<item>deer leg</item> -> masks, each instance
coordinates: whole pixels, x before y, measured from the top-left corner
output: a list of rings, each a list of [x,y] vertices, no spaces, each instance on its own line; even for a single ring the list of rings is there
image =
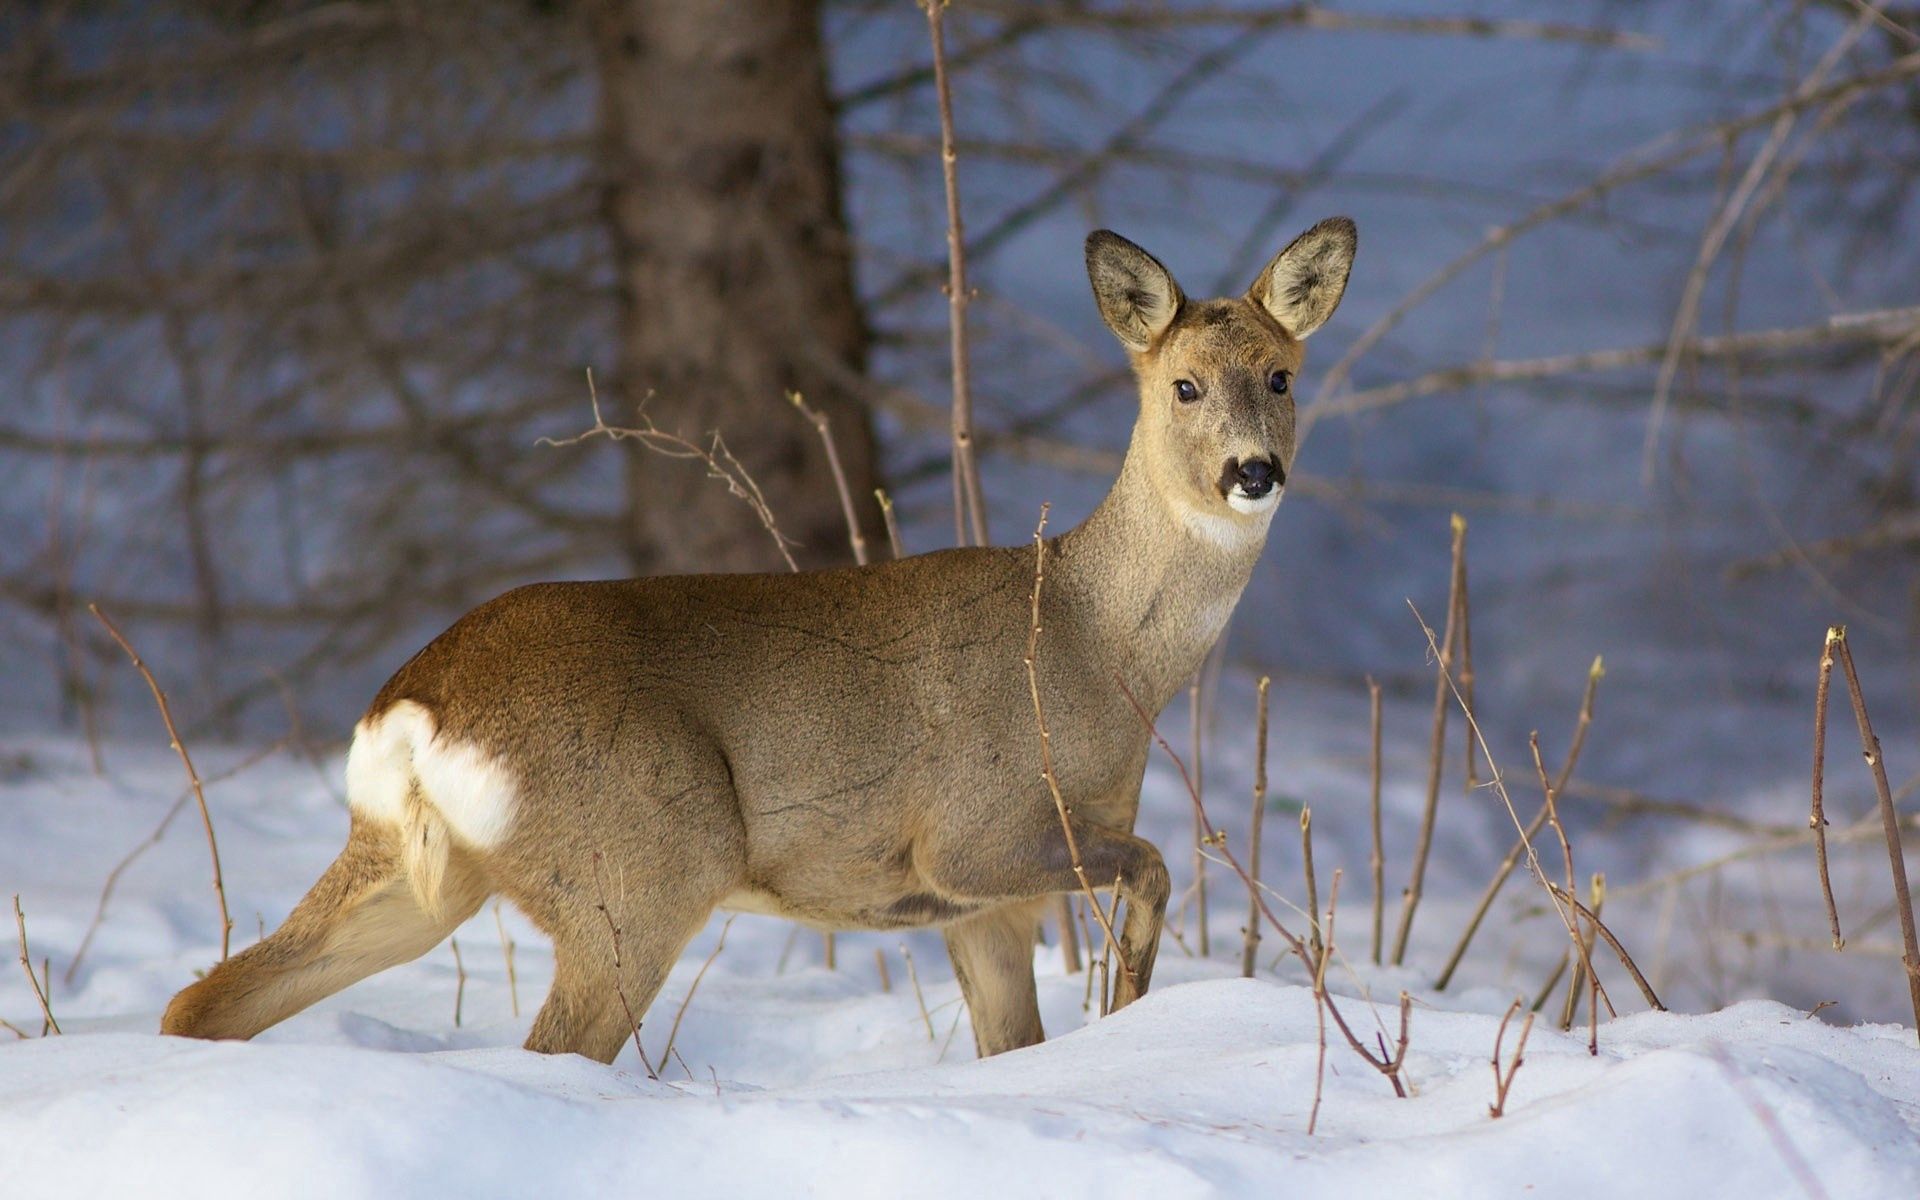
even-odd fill
[[[979,1056],[984,1057],[1039,1043],[1044,1037],[1032,968],[1034,931],[1040,906],[1032,901],[996,908],[948,926],[944,931],[948,951],[967,1006]]]
[[[1057,821],[1048,829],[998,829],[989,837],[967,829],[935,837],[915,855],[922,876],[942,893],[957,900],[1022,902],[1082,889],[1081,878]],[[1116,887],[1127,903],[1127,919],[1119,937],[1121,976],[1115,985],[1114,1009],[1121,1007],[1144,994],[1151,980],[1171,881],[1162,856],[1150,842],[1124,831],[1074,822],[1075,840],[1088,885],[1102,889]],[[1030,949],[1025,973],[1031,975]]]
[[[432,914],[421,908],[404,874],[399,849],[400,830],[355,817],[346,848],[273,935],[217,965],[204,978],[180,992],[167,1007],[160,1026],[163,1034],[220,1039],[245,1039],[368,976],[428,952],[478,909],[490,891],[483,875],[461,850],[454,851],[441,886],[442,910]]]
[[[531,1029],[524,1048],[541,1053],[575,1053],[610,1064],[635,1032],[685,946],[703,926],[713,907],[713,898],[701,895],[651,905],[611,902],[603,912],[572,913],[566,925],[550,932],[554,939],[555,978]]]

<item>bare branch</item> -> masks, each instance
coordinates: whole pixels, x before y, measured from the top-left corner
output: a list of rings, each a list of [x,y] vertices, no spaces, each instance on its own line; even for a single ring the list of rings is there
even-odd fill
[[[144,662],[115,624],[95,604],[89,603],[89,610],[128,656],[154,696],[168,734],[171,747],[181,760],[202,819],[211,858],[213,888],[217,899],[220,922],[221,962],[229,957],[230,934],[233,923],[229,916],[215,831],[205,797],[202,782],[175,724],[166,696]]]
[[[941,156],[947,217],[948,279],[952,382],[951,433],[953,452],[953,495],[957,544],[988,545],[985,503],[974,449],[972,407],[969,373],[966,309],[971,297],[967,285],[966,250],[958,187],[953,115],[946,65],[943,16],[949,0],[924,0],[931,41],[942,143]]]

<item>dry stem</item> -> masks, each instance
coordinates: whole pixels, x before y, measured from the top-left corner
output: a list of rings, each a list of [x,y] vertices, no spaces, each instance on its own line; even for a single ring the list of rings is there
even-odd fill
[[[1371,752],[1370,757],[1370,808],[1372,841],[1370,861],[1373,889],[1372,928],[1372,961],[1378,966],[1382,961],[1384,925],[1384,856],[1381,797],[1382,767],[1382,707],[1380,685],[1369,675],[1367,679],[1370,697]]]
[[[904,544],[893,502],[884,489],[875,489],[875,496],[881,510],[884,524],[888,535],[891,555],[896,560],[905,556]]]
[[[1840,626],[1832,641],[1847,682],[1865,757],[1873,775],[1889,858],[1894,894],[1894,901],[1902,934],[1903,958],[1917,1029],[1920,1029],[1920,942],[1917,938],[1910,891],[1901,844],[1897,814],[1884,767],[1880,743],[1872,729],[1844,627]]]
[[[512,1015],[517,1019],[520,1014],[517,991],[517,975],[515,961],[516,946],[505,929],[501,909],[501,901],[496,900],[493,910],[502,947],[506,975],[509,986]]]
[[[1471,637],[1470,608],[1470,590],[1468,582],[1468,565],[1463,551],[1457,566],[1457,585],[1459,592],[1458,630],[1457,639],[1460,666],[1458,682],[1466,705],[1470,708],[1474,705],[1474,674]],[[1470,796],[1478,784],[1476,744],[1476,727],[1471,723],[1466,723],[1464,733],[1465,764],[1464,769],[1464,793]],[[1464,527],[1460,535],[1464,542]]]
[[[1451,572],[1445,638],[1436,651],[1437,676],[1433,709],[1430,767],[1426,802],[1418,834],[1409,883],[1403,894],[1403,903],[1391,958],[1393,965],[1402,965],[1415,914],[1422,895],[1423,881],[1435,827],[1444,761],[1448,690],[1451,686],[1451,654],[1456,641],[1465,580],[1465,518],[1458,513],[1452,514]]]
[[[855,511],[849,486],[831,431],[827,414],[808,406],[801,392],[791,391],[787,396],[796,409],[815,429],[822,443],[839,498],[848,532],[850,548],[857,564],[866,566],[868,559],[865,538]]]
[[[969,300],[963,228],[957,178],[957,159],[950,88],[946,60],[943,18],[947,0],[925,0],[933,57],[934,79],[942,143],[941,154],[947,215],[948,281],[952,375],[952,408],[951,419],[953,491],[957,543],[983,546],[988,543],[983,495],[974,445],[969,375],[966,311]]]
[[[1326,1029],[1326,1000],[1325,977],[1328,963],[1333,955],[1329,953],[1321,953],[1314,967],[1313,980],[1313,993],[1315,998],[1317,1043],[1315,1089],[1307,1129],[1308,1136],[1313,1136],[1317,1128],[1317,1120],[1323,1097],[1327,1046]],[[1336,868],[1330,885],[1329,900],[1325,926],[1330,945],[1332,940],[1341,870]]]
[[[663,1065],[673,1053],[678,1030],[693,997],[709,968],[724,948],[726,937],[735,918],[730,914],[722,927],[715,946],[703,963],[682,999],[669,1030],[666,1045],[662,1052]]]
[[[1323,933],[1318,914],[1318,899],[1312,837],[1311,808],[1303,806],[1299,818],[1307,908],[1310,919],[1309,943],[1317,970],[1318,960],[1325,955],[1327,943],[1323,938]]]
[[[108,874],[98,898],[94,915],[63,976],[64,985],[72,987],[78,967],[85,956],[97,931],[103,922],[106,910],[121,875],[148,850],[160,841],[173,820],[184,808],[192,793],[183,791],[164,815],[151,834],[126,854]]]
[[[1463,959],[1469,945],[1505,883],[1526,851],[1532,837],[1536,836],[1550,814],[1545,800],[1500,863],[1435,984],[1435,990],[1445,990]],[[1599,682],[1604,676],[1603,659],[1597,655],[1591,665],[1575,729],[1566,759],[1552,786],[1556,796],[1563,794],[1582,750],[1592,721],[1593,704]]]
[[[645,1051],[641,1039],[641,1022],[631,1006],[625,990],[621,950],[622,932],[613,919],[607,904],[603,873],[603,853],[596,849],[591,856],[597,894],[596,908],[601,914],[609,929],[612,942],[616,994],[627,1017],[634,1047],[650,1079],[658,1079],[658,1074]]]
[[[875,946],[874,953],[878,977],[883,994],[890,994],[892,984],[889,969],[882,949]]]
[[[1206,840],[1220,854],[1220,861],[1233,871],[1247,889],[1260,914],[1286,944],[1288,950],[1313,972],[1318,969],[1307,945],[1284,925],[1263,896],[1264,889],[1250,876],[1227,845],[1225,835],[1212,825],[1185,763],[1158,730],[1153,719],[1119,675],[1114,680],[1152,740],[1173,763],[1204,826],[1210,832]],[[1399,1046],[1397,1052],[1388,1054],[1383,1046],[1379,1057],[1356,1035],[1327,992],[1319,998],[1351,1048],[1390,1081],[1397,1095],[1404,1098],[1408,1095],[1400,1076],[1408,1043],[1411,997],[1403,990]]]
[[[1594,931],[1590,926],[1581,943],[1582,954],[1571,965],[1572,972],[1562,1009],[1559,1026],[1563,1031],[1570,1030],[1578,1012],[1579,1000],[1590,979],[1597,985],[1597,975],[1591,975],[1588,968],[1594,943],[1597,939]],[[1605,895],[1604,875],[1596,873],[1590,881],[1589,903],[1596,918],[1602,912]]]
[[[649,450],[669,458],[696,460],[705,467],[710,477],[723,482],[730,493],[750,507],[767,532],[789,569],[795,572],[799,569],[789,550],[789,541],[779,530],[772,511],[758,485],[726,446],[718,430],[711,434],[709,446],[704,448],[693,442],[658,428],[646,414],[644,399],[636,410],[636,418],[644,423],[631,427],[609,426],[603,418],[591,369],[586,374],[594,423],[587,431],[565,439],[539,438],[537,444],[556,447],[577,445],[594,436],[604,436],[611,441],[636,440]]]
[[[201,780],[175,725],[166,696],[144,662],[121,632],[95,603],[87,607],[131,660],[154,696],[173,748],[182,762],[203,821],[212,865],[212,881],[217,900],[220,923],[221,962],[228,958],[232,921],[229,915],[214,827],[207,805]]]
[[[907,968],[909,980],[930,1042],[935,1040],[935,1032],[920,983],[912,954],[906,943],[901,943],[900,949]]]
[[[1194,904],[1197,920],[1197,941],[1199,958],[1210,958],[1210,938],[1206,862],[1204,848],[1207,832],[1196,813],[1195,824],[1194,876]],[[1203,794],[1204,788],[1202,691],[1200,677],[1197,673],[1189,689],[1190,746],[1194,789]]]
[[[1533,1024],[1535,1014],[1530,1011],[1526,1013],[1510,1065],[1503,1071],[1501,1063],[1501,1048],[1505,1033],[1513,1016],[1525,1007],[1525,1001],[1516,999],[1504,1015],[1497,1032],[1492,1057],[1492,1066],[1495,1082],[1495,1099],[1490,1106],[1490,1118],[1497,1119],[1503,1116],[1509,1092],[1518,1070],[1523,1063],[1524,1049]]]
[[[1072,869],[1102,929],[1106,942],[1105,953],[1111,953],[1116,941],[1110,917],[1099,904],[1084,867],[1071,821],[1071,809],[1063,797],[1054,769],[1051,748],[1051,736],[1046,724],[1037,679],[1037,653],[1039,637],[1042,631],[1041,606],[1046,548],[1044,535],[1050,504],[1043,503],[1033,537],[1035,552],[1034,586],[1031,594],[1029,639],[1024,660],[1041,746],[1041,775],[1052,799],[1062,828]],[[1122,955],[1120,968],[1132,978],[1132,972]]]
[[[467,979],[462,956],[456,937],[450,937],[449,942],[456,965],[457,976],[454,1021],[455,1028],[461,1028],[462,1022],[464,992]]]
[[[1268,720],[1270,678],[1263,675],[1257,684],[1255,774],[1249,836],[1249,874],[1257,882],[1259,878],[1262,832],[1268,782],[1267,776]],[[1242,977],[1252,978],[1260,940],[1258,907],[1250,899],[1242,958]]]
[[[40,977],[35,974],[31,961],[23,913],[17,892],[13,897],[19,948],[19,961],[28,978],[33,992],[40,1006],[46,1028],[57,1036],[62,1032],[53,1015],[47,991],[43,989]],[[47,981],[50,987],[50,975]]]
[[[1547,892],[1573,944],[1583,945],[1578,926],[1578,915],[1585,915],[1595,924],[1631,972],[1651,1007],[1665,1011],[1623,948],[1609,931],[1568,892],[1564,892],[1547,878],[1529,838],[1525,832],[1505,786],[1504,779],[1493,758],[1482,733],[1477,741],[1489,770],[1489,784],[1500,799],[1515,828],[1521,831],[1529,871]],[[1431,653],[1439,654],[1432,629],[1409,600],[1409,605],[1424,633]],[[1461,704],[1463,715],[1466,720],[1477,725],[1477,720],[1471,709]],[[1453,693],[1457,703],[1462,699],[1456,688]],[[1452,684],[1450,676],[1445,678],[1450,688]]]
[[[1588,921],[1613,951],[1635,982],[1648,1006],[1655,1011],[1668,1011],[1620,941],[1597,915],[1569,892],[1548,881],[1547,886],[1556,900],[1567,904],[1577,916]]]
[[[1827,706],[1835,644],[1844,636],[1840,627],[1829,627],[1821,655],[1817,685],[1810,814],[1809,824],[1814,833],[1818,873],[1832,937],[1832,948],[1837,951],[1845,946],[1830,880],[1823,799],[1823,777]]]
[[[1781,150],[1798,119],[1800,107],[1784,108],[1775,118],[1767,136],[1735,187],[1711,220],[1685,282],[1657,376],[1642,452],[1641,473],[1643,486],[1650,486],[1662,422],[1687,339],[1693,334],[1711,266]],[[1832,45],[1792,94],[1794,99],[1803,99],[1818,90],[1830,72],[1871,24],[1868,14],[1862,14]]]

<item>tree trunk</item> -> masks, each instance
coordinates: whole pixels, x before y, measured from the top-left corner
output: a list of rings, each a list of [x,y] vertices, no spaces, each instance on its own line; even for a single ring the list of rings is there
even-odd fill
[[[844,518],[819,436],[786,399],[796,389],[827,415],[869,545],[885,534],[872,494],[877,481],[873,432],[865,407],[831,381],[831,364],[863,371],[868,338],[853,286],[817,0],[596,0],[591,26],[600,90],[601,164],[619,297],[617,370],[609,421],[643,399],[660,427],[702,442],[716,429],[762,489],[801,566],[841,563],[850,557]],[[753,511],[697,465],[631,448],[626,472],[631,554],[636,570],[650,573],[783,569],[782,561]]]

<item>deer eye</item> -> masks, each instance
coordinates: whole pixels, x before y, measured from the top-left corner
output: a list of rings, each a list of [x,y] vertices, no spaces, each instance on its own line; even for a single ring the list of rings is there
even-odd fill
[[[1199,399],[1199,393],[1195,384],[1188,380],[1182,379],[1175,382],[1174,389],[1177,399],[1183,403],[1191,403]]]
[[[1276,394],[1284,394],[1289,390],[1291,374],[1285,370],[1275,370],[1270,374],[1268,382],[1270,390]]]

